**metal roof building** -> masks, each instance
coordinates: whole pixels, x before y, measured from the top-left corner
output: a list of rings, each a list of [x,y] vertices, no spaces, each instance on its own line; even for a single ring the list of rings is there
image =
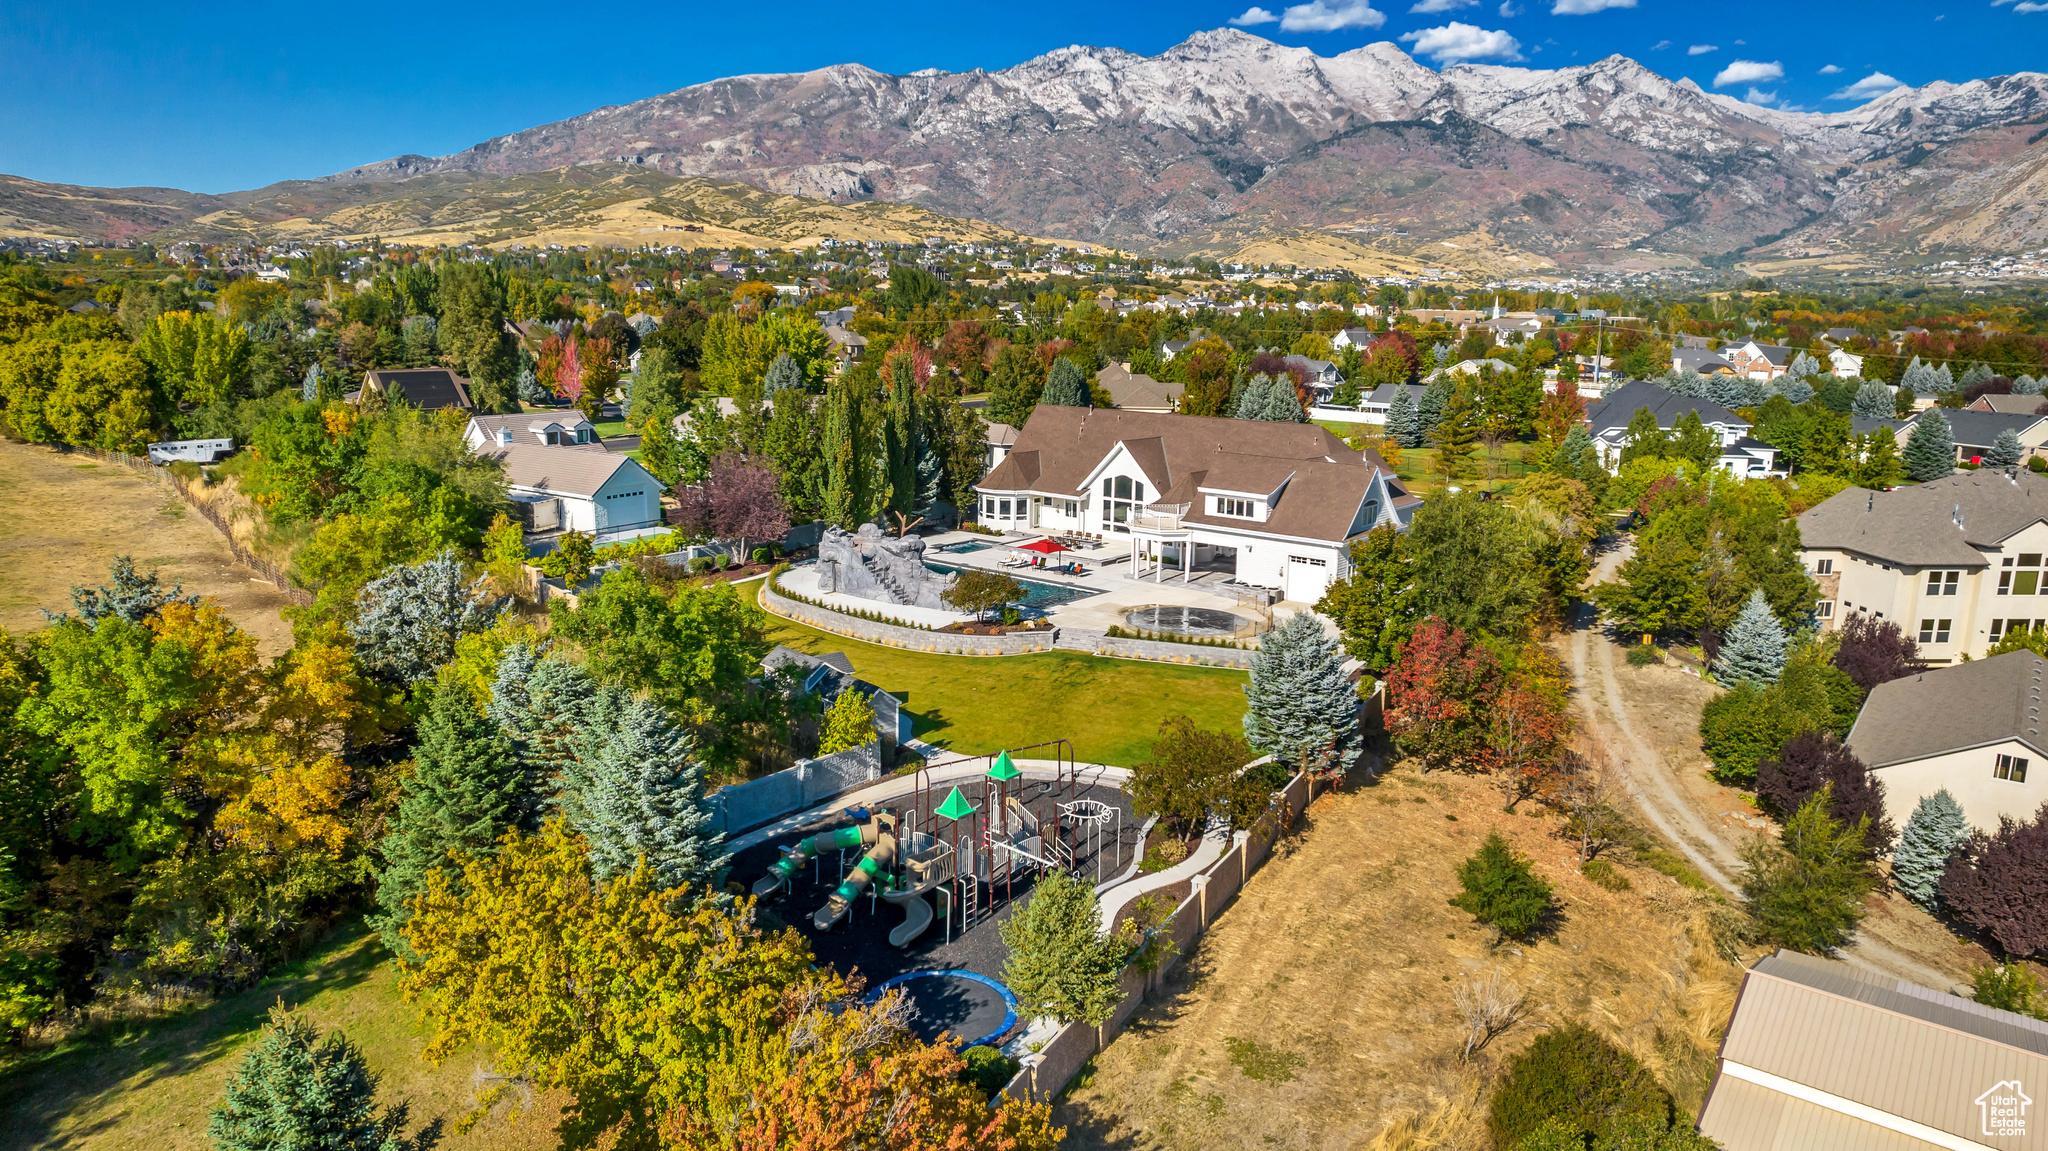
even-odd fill
[[[1699,1129],[1727,1151],[1923,1151],[1930,1148],[2048,1151],[2048,1126],[2032,1097],[2048,1086],[2048,1024],[1838,963],[1782,950],[1757,962],[1747,974],[1721,1050],[1720,1066],[1700,1116]]]

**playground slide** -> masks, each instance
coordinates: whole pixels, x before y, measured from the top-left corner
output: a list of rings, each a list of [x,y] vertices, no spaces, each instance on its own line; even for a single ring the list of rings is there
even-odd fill
[[[829,899],[814,915],[814,927],[820,931],[828,930],[847,914],[858,895],[868,888],[878,874],[892,867],[895,861],[897,849],[896,837],[892,833],[882,832],[871,848],[848,874]]]
[[[866,824],[818,834],[800,842],[786,852],[753,887],[753,894],[758,897],[766,896],[788,882],[814,857],[835,849],[873,846],[880,829],[874,822]]]
[[[885,901],[900,905],[905,912],[906,917],[903,923],[891,930],[888,938],[891,945],[901,948],[906,947],[928,929],[935,917],[931,903],[925,898],[926,888],[886,893],[883,897]]]

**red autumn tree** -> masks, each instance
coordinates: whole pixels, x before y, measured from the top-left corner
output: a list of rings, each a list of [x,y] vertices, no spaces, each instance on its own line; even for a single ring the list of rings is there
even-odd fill
[[[1535,425],[1545,443],[1561,444],[1572,428],[1584,423],[1587,404],[1575,386],[1560,382],[1560,391],[1545,394],[1538,408]]]
[[[955,320],[948,328],[940,342],[939,359],[960,373],[962,377],[970,382],[979,382],[982,377],[989,338],[985,326],[977,320]]]
[[[1573,726],[1554,696],[1513,684],[1497,694],[1484,708],[1485,727],[1484,744],[1477,758],[1504,797],[1503,811],[1512,812],[1519,801],[1548,793]]]
[[[880,367],[880,376],[885,382],[894,379],[895,364],[907,358],[912,366],[912,379],[921,393],[935,374],[936,366],[930,349],[913,335],[905,334],[885,352]]]
[[[582,362],[578,339],[572,334],[562,348],[556,371],[556,391],[574,403],[580,399],[584,390]]]
[[[1388,355],[1399,355],[1407,366],[1402,378],[1407,382],[1413,382],[1421,364],[1421,354],[1412,333],[1399,329],[1393,329],[1379,336],[1368,345],[1368,359],[1375,360]]]
[[[1223,409],[1227,404],[1231,390],[1230,353],[1227,345],[1211,336],[1192,343],[1171,362],[1185,388],[1180,410],[1186,414],[1206,416],[1226,415]]]
[[[1503,674],[1494,654],[1436,616],[1422,622],[1401,650],[1387,676],[1389,707],[1385,726],[1405,750],[1420,757],[1428,770],[1467,765],[1485,745],[1487,726],[1485,709],[1501,690]]]
[[[774,470],[731,452],[715,458],[703,483],[695,486],[678,486],[675,491],[679,506],[673,520],[694,534],[737,542],[737,558],[744,562],[750,554],[747,545],[750,540],[781,540],[790,530],[787,508],[780,493],[780,482]]]

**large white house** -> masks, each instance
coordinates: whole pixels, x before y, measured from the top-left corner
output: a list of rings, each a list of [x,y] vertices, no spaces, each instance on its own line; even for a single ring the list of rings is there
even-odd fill
[[[1408,492],[1376,452],[1351,450],[1334,434],[1313,424],[1226,419],[1040,404],[1019,434],[1013,447],[978,485],[981,523],[1001,529],[1130,539],[1133,572],[1160,582],[1201,572],[1225,572],[1240,583],[1276,591],[1286,600],[1313,604],[1333,581],[1349,574],[1348,542],[1382,523],[1405,527],[1422,500]]]
[[[1715,466],[1739,477],[1762,476],[1777,470],[1777,448],[1748,436],[1751,425],[1723,407],[1705,398],[1678,396],[1651,382],[1634,381],[1616,389],[1587,409],[1588,430],[1604,466],[1611,470],[1616,468],[1627,439],[1627,428],[1638,411],[1649,410],[1663,433],[1672,434],[1687,414],[1696,415],[1703,426],[1719,440],[1720,450]]]
[[[2044,555],[2048,555],[2048,479],[2027,470],[1986,468],[1885,492],[1852,487],[1798,516],[1803,559],[1822,589],[1817,611],[1825,627],[1835,627],[1853,613],[1894,621],[1919,644],[1921,659],[1937,665],[1981,656],[2009,632],[2048,626],[2048,583],[2044,583]]]
[[[2020,650],[1955,666],[1936,668],[1879,685],[1870,692],[1846,743],[1885,783],[1885,805],[1894,827],[1905,827],[1920,799],[1944,788],[1958,801],[1973,828],[1995,832],[2003,816],[2026,822],[2048,801],[2048,741],[2040,736],[2043,678],[2048,662],[2030,650]]]

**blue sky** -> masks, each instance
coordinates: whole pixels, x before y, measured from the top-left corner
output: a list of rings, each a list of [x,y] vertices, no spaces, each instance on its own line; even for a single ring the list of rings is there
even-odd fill
[[[908,0],[883,6],[811,3],[687,5],[437,4],[365,0],[347,5],[98,3],[5,0],[0,14],[0,172],[49,181],[112,186],[163,185],[216,193],[318,175],[403,153],[443,154],[500,134],[730,74],[802,70],[849,60],[886,70],[1003,68],[1056,47],[1082,42],[1153,54],[1197,31],[1234,22],[1257,34],[1331,55],[1377,40],[1395,40],[1433,66],[1462,59],[1555,68],[1623,52],[1666,76],[1688,76],[1721,92],[1815,110],[1853,107],[1854,99],[1830,99],[1875,75],[1913,85],[2048,67],[2048,0],[1793,3],[1737,0],[1710,6],[1658,0],[1313,0],[1291,6],[1144,1],[981,5]]]

